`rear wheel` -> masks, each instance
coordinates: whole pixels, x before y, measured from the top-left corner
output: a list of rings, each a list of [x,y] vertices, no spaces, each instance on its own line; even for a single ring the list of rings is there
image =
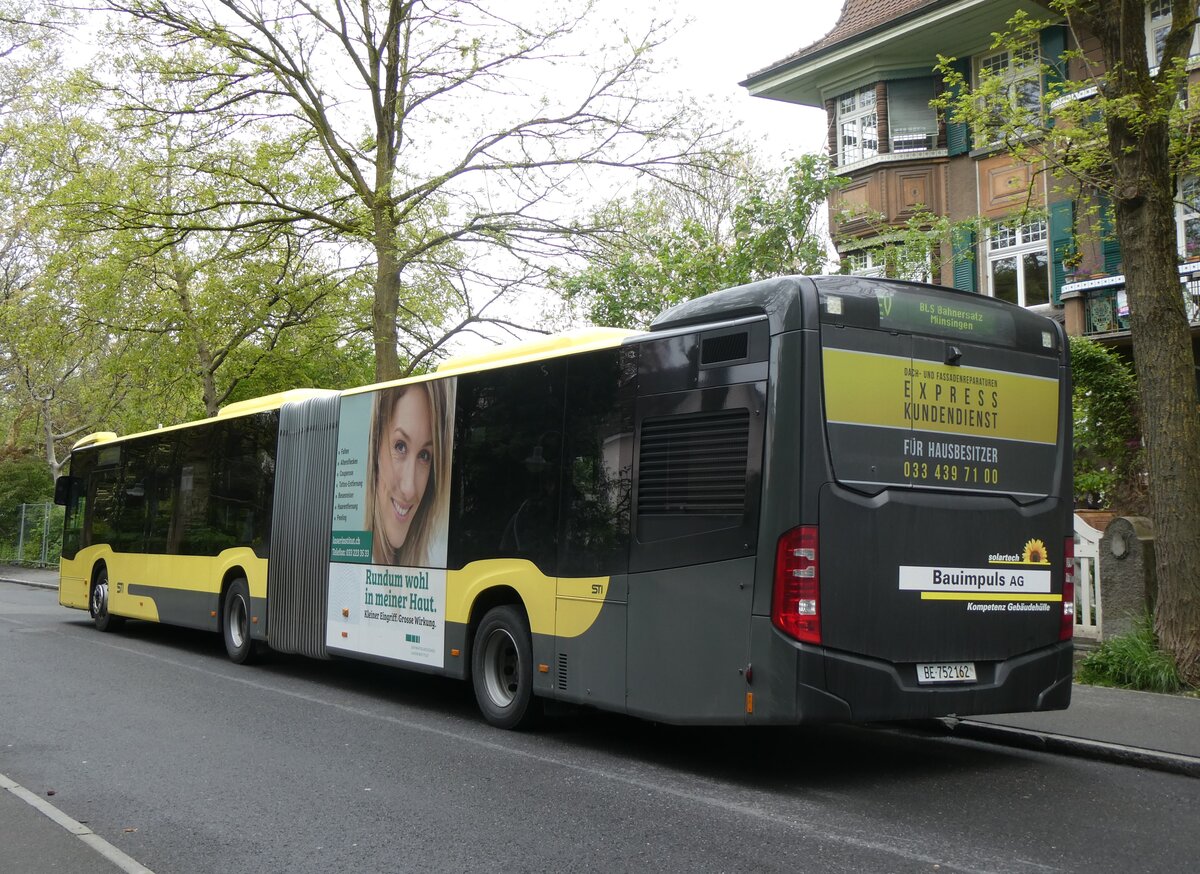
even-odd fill
[[[258,651],[250,635],[251,621],[250,599],[246,579],[240,578],[232,582],[226,592],[222,612],[223,635],[228,656],[235,664],[245,664],[253,661]]]
[[[534,723],[540,714],[540,702],[534,698],[532,687],[532,650],[530,630],[524,613],[515,606],[506,605],[494,608],[485,615],[476,632],[472,653],[472,679],[477,703],[486,720],[492,725],[506,729],[525,728]]]
[[[124,624],[124,618],[112,615],[109,611],[109,582],[107,568],[102,565],[98,570],[92,584],[89,600],[89,613],[98,631],[105,632],[116,631]]]

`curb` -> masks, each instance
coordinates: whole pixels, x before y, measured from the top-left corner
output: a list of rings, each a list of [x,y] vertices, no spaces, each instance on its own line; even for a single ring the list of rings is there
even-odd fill
[[[935,725],[940,725],[944,734],[1034,750],[1062,754],[1163,771],[1200,779],[1200,758],[1184,755],[1088,739],[1078,738],[970,720],[962,720],[949,717],[933,721]]]
[[[11,577],[0,577],[0,582],[21,585],[38,588],[47,589],[58,589],[58,582],[51,583],[35,581],[26,579],[19,579]]]
[[[72,836],[78,839],[125,874],[155,874],[152,871],[97,834],[85,824],[75,820],[58,808],[4,775],[0,773],[0,791],[7,791],[59,826]]]

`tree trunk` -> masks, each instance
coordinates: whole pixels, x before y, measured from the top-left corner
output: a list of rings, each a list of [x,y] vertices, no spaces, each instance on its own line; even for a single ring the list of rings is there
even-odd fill
[[[400,282],[397,258],[394,227],[387,227],[388,222],[380,218],[376,223],[375,247],[377,266],[372,313],[372,326],[374,346],[375,378],[377,382],[392,380],[401,376],[398,354],[397,316],[398,312]]]
[[[1192,342],[1177,265],[1173,179],[1169,151],[1169,127],[1164,113],[1153,111],[1163,98],[1147,73],[1144,43],[1139,29],[1136,40],[1119,38],[1133,26],[1110,7],[1106,12],[1114,17],[1098,30],[1108,68],[1117,72],[1117,93],[1134,97],[1138,106],[1108,113],[1109,150],[1113,160],[1116,221],[1125,267],[1131,330],[1150,481],[1150,499],[1156,535],[1157,602],[1155,606],[1155,627],[1161,646],[1173,655],[1184,680],[1200,685],[1200,423]],[[1140,28],[1141,5],[1137,4],[1135,19]]]
[[[1174,655],[1182,674],[1192,684],[1200,684],[1200,540],[1200,423],[1196,414],[1197,396],[1191,342],[1174,251],[1174,212],[1170,204],[1117,202],[1117,222],[1123,226],[1123,255],[1127,269],[1130,318],[1150,480],[1150,499],[1155,526],[1158,597],[1155,613],[1155,625],[1162,647]]]
[[[202,397],[207,417],[214,417],[219,413],[219,406],[215,378],[215,360],[202,331],[197,318],[190,294],[191,271],[175,265],[173,278],[177,300],[183,317],[183,324],[190,335],[195,348],[197,359],[197,371],[202,381]]]
[[[56,480],[62,471],[63,463],[58,460],[57,456],[52,418],[52,409],[51,404],[53,396],[41,399],[42,409],[42,419],[45,457],[52,479]]]

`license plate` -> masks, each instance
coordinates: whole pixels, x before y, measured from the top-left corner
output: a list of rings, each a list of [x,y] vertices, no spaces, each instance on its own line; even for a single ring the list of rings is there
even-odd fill
[[[966,683],[972,683],[977,681],[974,663],[940,663],[916,664],[918,682],[923,684],[961,682]]]

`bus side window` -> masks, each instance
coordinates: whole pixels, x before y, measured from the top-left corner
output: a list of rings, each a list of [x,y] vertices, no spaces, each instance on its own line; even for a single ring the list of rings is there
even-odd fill
[[[224,424],[223,424],[207,430],[194,429],[183,432],[179,456],[179,476],[176,499],[178,505],[173,515],[173,525],[178,525],[178,531],[171,531],[168,542],[178,542],[180,555],[215,555],[233,543],[218,531],[214,531],[210,518],[210,507],[214,485],[214,454],[225,450]]]
[[[65,496],[65,509],[62,554],[64,558],[72,559],[82,547],[88,545],[84,537],[90,502],[88,496],[89,481],[96,461],[95,452],[83,452],[72,455],[70,463],[71,474],[67,479],[70,488]]]
[[[633,387],[621,368],[628,363],[628,350],[604,350],[570,358],[568,362],[563,518],[563,531],[559,573],[565,576],[597,576],[625,572],[627,567],[630,515],[633,425]]]
[[[549,361],[461,376],[458,381],[455,423],[455,451],[452,475],[451,524],[448,559],[449,567],[460,567],[472,561],[502,557],[527,558],[549,577],[556,573],[559,489],[561,478],[564,371],[563,361]]]
[[[148,527],[146,552],[160,554],[168,552],[168,537],[175,506],[176,492],[173,472],[176,462],[179,440],[178,433],[168,433],[160,436],[150,454],[146,474],[146,486],[148,509]]]

